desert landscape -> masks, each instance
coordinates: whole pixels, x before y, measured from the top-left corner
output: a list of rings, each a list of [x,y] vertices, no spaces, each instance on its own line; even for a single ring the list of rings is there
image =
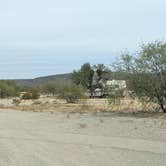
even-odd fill
[[[97,98],[91,99],[80,99],[75,103],[69,103],[62,99],[59,99],[55,97],[42,96],[38,99],[35,99],[21,100],[18,98],[13,98],[1,99],[0,102],[0,108],[3,109],[11,109],[23,111],[42,112],[52,112],[50,113],[59,112],[75,113],[98,112],[114,112],[121,113],[119,112],[126,113],[132,113],[130,114],[139,113],[157,113],[157,112],[161,113],[160,107],[156,104],[151,102],[142,102],[137,99],[127,98],[123,98],[118,101],[118,103],[112,103],[113,99],[109,99],[105,98],[101,99]],[[17,101],[18,99],[19,103],[15,102],[15,100]]]
[[[0,165],[6,166],[10,165],[15,166],[23,165],[28,166],[52,166],[56,165],[63,166],[90,166],[94,165],[103,166],[117,165],[130,166],[138,166],[142,165],[149,166],[154,166],[159,165],[164,166],[166,161],[166,116],[161,109],[159,104],[151,101],[141,100],[137,97],[133,97],[128,95],[117,96],[119,89],[114,91],[116,95],[105,97],[89,97],[82,94],[82,89],[74,85],[58,85],[55,81],[40,87],[28,87],[24,88],[22,85],[18,85],[12,81],[0,81],[1,85],[7,85],[4,91],[1,90],[0,109]],[[12,88],[16,90],[15,96],[7,96]]]
[[[0,31],[0,166],[166,166],[166,36],[166,25],[165,21],[166,11],[166,1],[162,0],[101,0],[46,0],[0,0],[0,18],[1,22]]]
[[[134,105],[132,100],[129,106],[129,99],[121,102],[124,106],[126,101],[126,107],[124,107],[122,112],[122,106],[109,105],[107,99],[89,99],[80,101],[76,104],[71,104],[67,103],[63,100],[53,98],[43,97],[37,100],[24,100],[17,106],[13,103],[13,99],[4,99],[0,100],[1,109],[0,110],[0,124],[1,128],[0,133],[0,165],[6,166],[10,165],[15,166],[29,165],[34,166],[52,166],[56,165],[63,166],[90,166],[94,165],[103,166],[117,165],[130,166],[138,166],[142,165],[149,166],[154,166],[158,165],[165,166],[166,158],[166,145],[165,141],[166,137],[166,115],[161,112],[156,112],[140,111],[141,106],[138,102]],[[138,110],[132,111],[128,109],[136,108],[135,105],[137,105]]]
[[[143,47],[142,53],[137,60],[127,54],[122,56],[121,68],[126,64],[126,59],[133,59],[127,63],[126,71],[112,71],[103,64],[92,65],[88,63],[83,64],[80,69],[76,70],[68,74],[49,76],[24,80],[20,79],[8,80],[0,80],[0,165],[5,166],[82,166],[111,166],[115,165],[120,166],[138,166],[142,165],[147,166],[165,166],[166,158],[166,90],[166,84],[165,69],[166,61],[164,61],[165,54],[161,54],[161,59],[159,64],[156,52],[160,52],[166,49],[166,44],[158,41]],[[153,66],[154,58],[157,65],[154,73]],[[142,54],[146,56],[146,59]]]
[[[117,165],[130,166],[138,166],[142,165],[149,166],[154,166],[158,165],[165,166],[166,158],[166,145],[165,141],[166,137],[166,122],[165,120],[166,116],[162,114],[135,114],[134,116],[130,114],[116,113],[107,112],[103,113],[99,112],[100,113],[78,113],[56,112],[52,113],[48,112],[40,112],[24,111],[6,110],[0,110],[0,165],[7,166],[11,165],[16,166],[28,165],[35,166],[53,166],[57,165],[62,166],[90,166],[94,165],[103,166]]]

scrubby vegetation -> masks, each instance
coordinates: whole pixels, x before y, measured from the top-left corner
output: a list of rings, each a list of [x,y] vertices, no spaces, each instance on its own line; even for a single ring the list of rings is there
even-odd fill
[[[19,87],[14,83],[16,82],[10,81],[0,81],[0,98],[5,98],[14,97],[19,95]]]
[[[54,82],[50,82],[50,83],[45,84],[42,86],[40,88],[41,93],[46,94],[49,96],[57,96],[57,94],[59,94],[60,89],[63,84],[58,84]]]
[[[159,41],[155,41],[155,42],[144,45],[141,46],[140,52],[133,55],[127,54],[129,53],[121,55],[121,60],[119,64],[118,65],[118,69],[128,74],[129,85],[128,88],[129,90],[134,92],[136,97],[144,101],[157,103],[163,111],[165,114],[166,112],[166,106],[165,108],[166,100],[166,43]]]
[[[110,73],[110,71],[105,65],[101,64],[96,65],[92,66],[88,63],[84,63],[86,64],[82,65],[80,70],[76,71],[73,72],[72,77],[73,82],[77,85],[81,85],[83,87],[88,90],[89,93],[91,98],[94,97],[95,90],[98,88],[100,88],[102,92],[104,89],[104,85],[105,81],[109,79]]]
[[[18,106],[21,102],[21,100],[17,98],[14,98],[13,100],[13,104],[16,106]]]
[[[80,99],[85,98],[85,92],[83,88],[79,86],[72,84],[74,85],[69,85],[61,86],[58,93],[58,98],[63,99],[64,99],[69,103],[75,103]]]
[[[79,70],[74,70],[71,76],[71,81],[64,81],[60,83],[54,82],[49,82],[46,84],[38,86],[27,87],[23,86],[19,86],[13,81],[0,81],[0,98],[20,97],[19,101],[13,100],[14,105],[20,105],[20,100],[39,99],[41,95],[45,95],[60,99],[63,99],[67,101],[67,103],[76,103],[80,99],[87,97],[92,98],[108,98],[109,103],[119,104],[120,99],[126,96],[134,98],[147,103],[148,102],[152,104],[157,104],[164,113],[166,113],[166,42],[156,41],[141,46],[138,52],[132,54],[127,52],[121,55],[121,59],[110,67],[106,66],[103,64],[92,65],[88,63],[83,64]],[[115,83],[117,80],[121,81],[125,81],[127,87],[119,87],[122,85],[115,85],[109,80],[114,80]]]
[[[85,90],[80,86],[78,86],[74,84],[59,84],[53,83],[49,83],[41,87],[41,89],[42,93],[56,97],[62,99],[66,100],[69,103],[75,103],[78,99],[86,97],[85,96]]]

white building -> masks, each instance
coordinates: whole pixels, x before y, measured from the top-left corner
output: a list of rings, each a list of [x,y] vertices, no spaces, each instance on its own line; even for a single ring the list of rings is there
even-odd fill
[[[103,84],[104,88],[103,90],[99,88],[95,89],[93,96],[95,97],[99,97],[108,96],[112,93],[116,93],[116,91],[121,90],[123,90],[124,94],[126,91],[127,85],[125,80],[109,80],[104,83]]]
[[[109,87],[115,88],[113,89],[115,90],[122,90],[127,88],[127,85],[125,80],[109,80],[106,82],[106,86]]]

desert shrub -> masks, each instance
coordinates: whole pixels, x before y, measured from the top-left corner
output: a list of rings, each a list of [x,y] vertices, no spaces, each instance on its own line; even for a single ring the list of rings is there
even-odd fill
[[[129,84],[129,90],[134,92],[136,96],[140,99],[147,100],[145,101],[150,102],[157,103],[161,110],[165,113],[166,113],[166,42],[160,41],[150,42],[152,43],[143,44],[141,47],[139,51],[132,55],[133,54],[126,53],[122,54],[120,61],[118,65],[119,70],[128,73],[128,77],[127,77]]]
[[[17,106],[21,103],[21,100],[19,99],[13,99],[13,104]]]
[[[39,90],[37,89],[33,89],[31,90],[32,98],[33,99],[39,99],[40,97]]]
[[[108,98],[108,103],[111,104],[118,104],[119,105],[120,104],[120,100],[123,96],[124,98],[123,93],[125,91],[121,90],[114,90],[110,91]]]
[[[40,101],[35,101],[34,100],[33,105],[41,105],[43,103]]]
[[[60,84],[55,83],[51,82],[49,83],[48,83],[40,87],[41,92],[44,94],[55,96],[58,94],[60,86]]]
[[[104,64],[100,64],[92,66],[90,63],[86,63],[82,65],[80,70],[74,71],[72,74],[72,78],[71,76],[73,83],[77,84],[75,85],[80,85],[86,89],[89,93],[91,98],[95,96],[95,90],[99,88],[100,89],[103,91],[104,88],[103,83],[105,81],[109,78],[110,71],[108,69]]]
[[[40,97],[39,91],[36,89],[32,89],[28,92],[26,92],[22,95],[21,99],[27,100],[34,99],[39,99]]]
[[[76,103],[78,100],[79,99],[84,97],[84,89],[81,87],[73,84],[71,85],[63,85],[59,87],[58,96],[58,98],[64,99],[68,102],[66,103]]]
[[[3,98],[14,97],[18,96],[18,88],[14,82],[12,81],[0,81],[0,98]]]
[[[26,100],[32,99],[32,94],[30,92],[26,92],[22,95],[21,99]]]
[[[52,83],[48,83],[41,87],[40,88],[42,93],[54,96],[58,98],[66,100],[69,103],[76,103],[78,99],[82,98],[83,96],[84,98],[84,89],[81,87],[74,84],[59,84],[51,82]]]

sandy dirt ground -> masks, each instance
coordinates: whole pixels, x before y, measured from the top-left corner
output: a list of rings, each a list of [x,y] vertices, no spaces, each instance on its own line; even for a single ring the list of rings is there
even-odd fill
[[[149,103],[141,102],[137,99],[126,98],[122,98],[119,102],[113,103],[111,99],[96,99],[98,98],[92,99],[80,99],[77,103],[73,104],[72,103],[68,103],[67,104],[65,100],[56,99],[55,97],[50,97],[44,96],[39,99],[35,100],[20,100],[19,98],[1,99],[0,102],[0,108],[7,109],[17,110],[28,111],[30,110],[36,112],[101,112],[105,111],[110,112],[141,112],[146,110],[146,112],[158,112],[159,110],[159,106],[153,103]],[[15,100],[19,101],[19,105],[13,101]]]
[[[166,115],[144,116],[137,115],[133,116],[113,113],[86,113],[82,114],[78,113],[66,113],[32,112],[26,112],[10,110],[0,110],[0,166],[160,166],[166,166]]]

